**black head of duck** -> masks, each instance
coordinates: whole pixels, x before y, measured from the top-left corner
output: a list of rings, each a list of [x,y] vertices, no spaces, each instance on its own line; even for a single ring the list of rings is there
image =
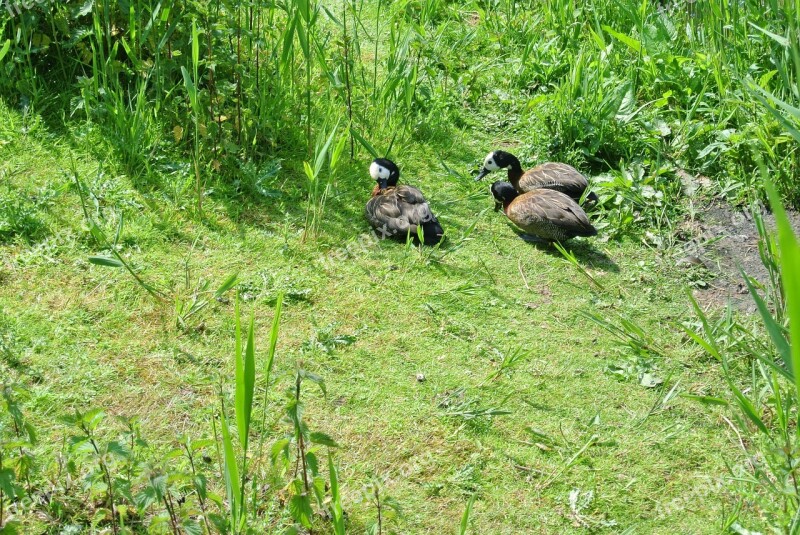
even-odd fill
[[[504,181],[495,181],[490,187],[490,191],[495,201],[494,211],[496,212],[507,207],[519,194],[515,189],[511,183]]]

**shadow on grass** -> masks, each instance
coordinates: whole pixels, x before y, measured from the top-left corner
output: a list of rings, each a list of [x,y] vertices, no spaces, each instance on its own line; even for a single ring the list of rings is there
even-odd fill
[[[582,240],[568,241],[562,244],[565,249],[573,254],[576,259],[582,264],[586,265],[606,271],[616,273],[620,271],[618,265],[603,251],[593,245],[590,241]],[[535,241],[528,239],[529,236],[515,229],[513,230],[522,240],[533,248],[555,257],[566,260],[562,253],[551,243],[543,241]]]

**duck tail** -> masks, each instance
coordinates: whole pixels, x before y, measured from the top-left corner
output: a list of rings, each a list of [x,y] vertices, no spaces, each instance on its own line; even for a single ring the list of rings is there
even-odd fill
[[[421,225],[423,234],[423,243],[426,245],[434,245],[440,242],[443,236],[444,232],[442,227],[436,219],[425,222]]]
[[[588,237],[595,236],[598,234],[597,230],[594,226],[590,225],[588,227],[584,229],[583,233],[580,235],[583,237]]]

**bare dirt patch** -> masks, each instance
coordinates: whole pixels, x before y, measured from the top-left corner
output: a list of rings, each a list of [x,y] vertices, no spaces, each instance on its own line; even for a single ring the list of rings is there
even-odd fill
[[[754,217],[750,210],[732,206],[723,200],[715,199],[705,206],[688,225],[693,238],[684,245],[684,255],[676,262],[689,267],[705,268],[713,277],[706,280],[707,286],[695,289],[694,296],[704,308],[725,307],[729,302],[737,309],[752,313],[755,308],[739,269],[765,285],[769,279],[769,275],[761,260],[758,247],[759,236]],[[767,228],[774,231],[775,227],[774,215],[761,206],[760,211]],[[789,211],[789,218],[796,233],[800,235],[800,212]]]

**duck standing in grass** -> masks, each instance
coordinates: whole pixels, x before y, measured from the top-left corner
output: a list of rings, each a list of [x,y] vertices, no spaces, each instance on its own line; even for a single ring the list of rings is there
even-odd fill
[[[366,203],[365,216],[380,238],[392,238],[404,240],[410,235],[416,245],[420,242],[420,234],[425,245],[434,245],[440,242],[444,232],[437,219],[433,214],[421,191],[414,187],[406,185],[397,186],[400,174],[398,166],[390,160],[383,158],[377,158],[370,164],[370,174],[377,183],[372,192],[372,198]]]
[[[486,156],[482,170],[475,180],[479,181],[494,170],[508,169],[508,180],[519,194],[541,189],[547,189],[562,192],[576,201],[580,200],[589,185],[587,180],[581,173],[571,166],[563,163],[549,162],[541,164],[527,171],[523,171],[520,162],[513,154],[497,149]],[[598,198],[594,192],[590,192],[586,197],[586,201],[597,202]]]
[[[499,210],[501,205],[509,220],[526,233],[546,242],[562,241],[578,236],[587,237],[596,235],[597,231],[591,224],[582,208],[566,194],[550,189],[540,189],[520,194],[510,182],[498,181],[492,184],[491,191],[496,203],[495,210]]]

